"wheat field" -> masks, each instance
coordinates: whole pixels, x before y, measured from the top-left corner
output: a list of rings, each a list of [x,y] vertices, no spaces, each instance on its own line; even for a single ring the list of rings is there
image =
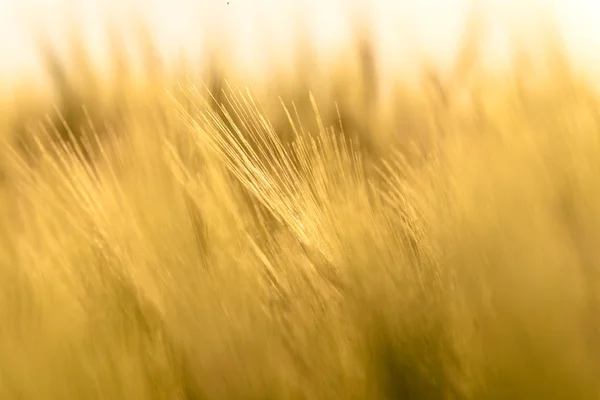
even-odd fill
[[[595,83],[572,67],[557,38],[548,31],[543,54],[514,51],[510,70],[491,72],[480,66],[479,26],[473,18],[449,74],[424,63],[415,82],[398,79],[383,88],[374,77],[377,69],[371,36],[358,32],[354,48],[342,53],[339,62],[313,68],[310,43],[301,43],[294,70],[272,75],[267,83],[248,85],[222,56],[196,69],[183,62],[167,74],[156,61],[156,47],[142,28],[143,74],[132,72],[116,36],[112,36],[113,81],[100,78],[76,35],[72,35],[72,61],[65,61],[40,37],[39,48],[53,88],[50,100],[30,88],[5,101],[0,120],[0,400],[141,399],[599,399],[600,391],[600,252],[596,246],[600,237],[600,103]]]

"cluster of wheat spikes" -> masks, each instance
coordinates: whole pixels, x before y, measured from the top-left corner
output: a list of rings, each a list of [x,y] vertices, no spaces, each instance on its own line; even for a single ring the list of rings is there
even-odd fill
[[[144,91],[129,85],[123,56],[115,50],[117,77],[115,95],[101,95],[82,54],[75,51],[77,72],[85,75],[85,84],[79,86],[50,50],[45,56],[57,87],[57,111],[40,123],[20,108],[3,119],[0,176],[0,399],[30,400],[113,399],[598,399],[600,395],[600,250],[600,102],[592,90],[559,58],[552,59],[546,80],[533,84],[522,57],[512,75],[499,78],[477,70],[477,44],[467,40],[454,73],[446,80],[429,67],[418,90],[403,89],[387,104],[378,101],[370,43],[361,39],[355,70],[330,70],[327,89],[306,81],[278,81],[260,94],[236,84],[221,84],[223,73],[212,68],[208,88],[191,78],[167,85],[154,70]],[[146,60],[154,65],[151,39],[146,41]],[[283,99],[273,101],[275,90]]]

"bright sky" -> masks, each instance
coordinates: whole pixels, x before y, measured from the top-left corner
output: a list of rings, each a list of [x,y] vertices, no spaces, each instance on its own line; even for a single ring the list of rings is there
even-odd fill
[[[181,49],[192,56],[201,55],[203,39],[210,41],[216,38],[227,43],[227,49],[235,53],[244,67],[260,66],[266,58],[265,51],[275,49],[281,60],[285,58],[293,44],[294,16],[304,16],[323,57],[332,53],[333,47],[350,39],[350,22],[353,15],[372,20],[381,58],[388,68],[411,64],[410,50],[416,46],[429,52],[442,62],[452,56],[466,12],[466,0],[228,0],[201,0],[0,0],[0,83],[4,89],[18,77],[39,76],[39,66],[29,32],[27,22],[40,28],[58,45],[65,45],[65,38],[68,33],[67,19],[74,14],[85,29],[83,36],[88,48],[98,60],[102,60],[104,15],[124,30],[123,37],[127,38],[126,28],[133,15],[140,14],[149,19],[160,48],[167,58]],[[520,32],[533,31],[544,11],[553,10],[573,57],[588,68],[600,68],[600,0],[479,0],[496,40],[487,47],[499,50],[506,27],[511,26]]]

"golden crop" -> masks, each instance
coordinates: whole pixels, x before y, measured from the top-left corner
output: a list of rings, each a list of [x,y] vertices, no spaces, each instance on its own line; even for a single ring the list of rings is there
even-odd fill
[[[41,48],[54,86],[54,110],[25,100],[5,109],[0,161],[0,399],[48,400],[99,399],[597,399],[599,394],[600,258],[596,240],[600,240],[600,119],[598,98],[589,82],[577,76],[555,42],[549,43],[543,71],[516,57],[513,70],[496,76],[478,67],[478,42],[466,39],[452,74],[442,76],[435,68],[424,66],[419,84],[389,87],[390,97],[381,96],[368,35],[357,38],[357,51],[327,70],[312,71],[309,63],[301,64],[296,76],[274,76],[268,85],[247,88],[214,62],[199,77],[182,68],[174,78],[150,68],[145,80],[134,81],[115,43],[115,81],[98,80],[79,43],[74,43],[75,64],[65,64],[43,42]],[[146,41],[146,53],[152,61],[152,41]]]

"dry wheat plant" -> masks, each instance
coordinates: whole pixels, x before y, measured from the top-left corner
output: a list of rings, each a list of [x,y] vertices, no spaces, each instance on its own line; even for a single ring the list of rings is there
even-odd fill
[[[0,400],[124,399],[599,399],[600,395],[600,235],[600,104],[591,84],[571,68],[556,38],[547,41],[544,62],[527,63],[526,52],[516,53],[511,71],[494,75],[478,67],[478,32],[468,32],[452,73],[443,75],[424,65],[419,86],[396,83],[389,98],[381,100],[368,33],[357,35],[355,51],[327,70],[310,71],[310,43],[300,47],[297,75],[272,75],[267,85],[250,87],[229,74],[226,56],[196,70],[184,64],[167,79],[155,59],[150,34],[140,35],[147,72],[144,79],[132,78],[116,35],[112,36],[116,78],[111,84],[96,78],[82,46],[73,34],[73,61],[64,61],[39,37],[40,50],[55,87],[53,104],[35,103],[32,92],[3,110],[0,168]]]

